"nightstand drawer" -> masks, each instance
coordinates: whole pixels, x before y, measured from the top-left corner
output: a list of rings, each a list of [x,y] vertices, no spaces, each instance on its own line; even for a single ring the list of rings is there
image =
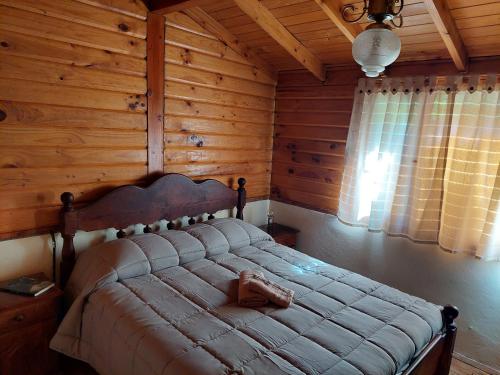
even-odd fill
[[[57,318],[57,313],[59,311],[60,298],[53,299],[55,298],[40,300],[37,299],[43,297],[32,297],[34,303],[30,303],[16,308],[0,311],[0,335],[7,332],[13,331],[31,324],[49,319]]]
[[[58,357],[57,353],[49,349],[49,342],[55,333],[58,323],[57,319],[50,319],[35,323],[12,332],[6,333],[0,336],[0,374],[17,375],[45,375],[57,373],[58,361]]]

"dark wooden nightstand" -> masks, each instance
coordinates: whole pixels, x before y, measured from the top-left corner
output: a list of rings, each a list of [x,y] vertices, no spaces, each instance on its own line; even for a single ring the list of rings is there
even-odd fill
[[[46,375],[56,372],[58,362],[57,353],[49,349],[49,342],[55,333],[60,319],[63,292],[55,286],[53,289],[37,297],[24,296],[0,292],[0,374],[17,375]]]
[[[286,246],[294,248],[296,246],[298,230],[290,227],[275,223],[274,222],[271,226],[267,225],[268,224],[258,227],[264,231],[271,235],[276,242]]]

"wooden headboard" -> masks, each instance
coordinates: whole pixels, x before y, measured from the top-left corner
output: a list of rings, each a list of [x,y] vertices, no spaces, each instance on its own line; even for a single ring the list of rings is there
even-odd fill
[[[61,268],[61,286],[65,285],[73,268],[76,259],[73,239],[77,230],[88,231],[111,228],[120,229],[116,235],[120,238],[125,236],[123,229],[135,224],[145,224],[144,233],[152,232],[149,224],[162,220],[168,220],[168,229],[173,227],[172,220],[186,216],[191,217],[190,224],[194,223],[193,217],[201,214],[208,213],[210,219],[219,210],[237,208],[237,218],[243,219],[243,209],[246,203],[245,178],[238,178],[238,189],[234,190],[215,180],[195,181],[184,175],[171,173],[164,175],[145,188],[133,185],[119,187],[106,194],[94,202],[76,210],[73,206],[74,195],[67,191],[60,196],[63,206],[61,214],[61,230],[63,241]]]

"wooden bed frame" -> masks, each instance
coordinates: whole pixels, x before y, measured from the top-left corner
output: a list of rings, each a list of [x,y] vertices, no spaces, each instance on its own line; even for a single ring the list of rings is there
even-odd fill
[[[237,212],[236,217],[243,220],[243,209],[246,203],[245,178],[238,178],[238,189],[234,190],[215,180],[195,181],[181,174],[166,174],[146,188],[132,185],[123,186],[115,189],[94,202],[76,210],[73,206],[73,194],[66,192],[61,195],[63,206],[61,214],[61,232],[64,240],[63,244],[61,268],[61,286],[65,285],[74,266],[76,258],[73,240],[77,230],[90,231],[111,228],[119,229],[116,235],[120,238],[127,236],[123,229],[135,224],[145,224],[144,233],[152,232],[151,224],[161,220],[169,221],[167,228],[173,229],[172,220],[188,216],[190,225],[195,222],[194,217],[208,212],[210,220],[217,211],[236,208]],[[458,309],[448,304],[442,311],[444,328],[442,333],[434,338],[411,363],[402,375],[448,375],[450,368],[457,328],[454,322],[458,315]]]

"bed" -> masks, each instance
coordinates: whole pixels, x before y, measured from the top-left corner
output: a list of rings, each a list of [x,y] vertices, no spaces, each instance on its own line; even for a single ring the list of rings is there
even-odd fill
[[[171,374],[248,374],[437,375],[448,374],[456,331],[454,320],[459,312],[452,306],[440,307],[349,271],[325,263],[277,243],[256,227],[243,221],[243,210],[246,201],[245,180],[240,178],[238,190],[233,190],[214,180],[196,182],[177,174],[167,174],[145,189],[133,186],[119,188],[86,207],[74,209],[71,194],[63,194],[62,232],[64,240],[61,274],[70,306],[50,347],[67,355],[88,362],[102,375]],[[237,306],[238,273],[245,269],[261,270],[269,279],[295,291],[294,303],[286,309],[271,305],[255,309]],[[92,230],[111,227],[124,228],[137,223],[145,224],[145,233],[128,235],[120,229],[118,239],[87,250],[75,260],[73,238],[77,230]],[[212,215],[220,210],[236,207],[236,218],[215,219]],[[189,226],[174,230],[171,221],[182,216],[192,217]],[[168,230],[153,231],[152,223],[162,219],[170,221]],[[208,220],[196,223],[193,217],[208,212]]]

